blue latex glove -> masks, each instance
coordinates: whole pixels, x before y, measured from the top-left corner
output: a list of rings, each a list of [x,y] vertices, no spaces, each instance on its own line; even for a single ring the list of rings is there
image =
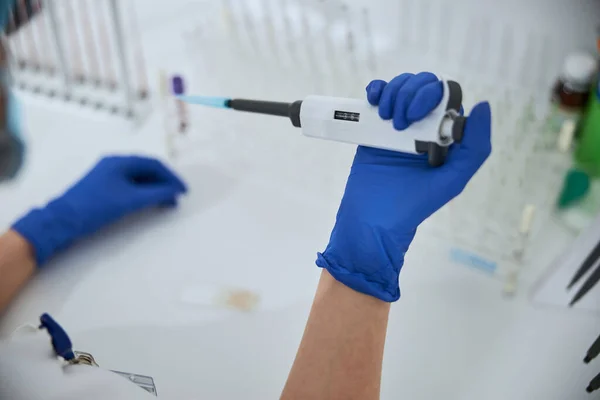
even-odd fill
[[[356,291],[390,302],[398,300],[400,296],[399,277],[406,253],[419,225],[432,214],[460,193],[490,154],[491,111],[488,103],[481,103],[474,107],[467,121],[462,143],[452,145],[445,164],[437,169],[428,165],[427,157],[364,147],[358,147],[346,188],[337,216],[336,223],[325,251],[318,254],[317,265],[328,270],[334,278]],[[443,97],[443,84],[431,73],[403,74],[393,79],[389,84],[383,81],[373,81],[367,88],[368,101],[379,108],[380,116],[386,120],[392,120],[396,129],[401,130],[420,120],[437,107]]]
[[[176,206],[178,196],[187,191],[185,184],[173,173],[159,161],[154,159],[134,156],[123,157],[115,156],[102,159],[87,175],[60,197],[50,202],[46,207],[33,210],[14,224],[12,229],[22,235],[34,247],[38,266],[43,266],[49,258],[57,252],[66,248],[78,239],[85,237],[129,214],[155,206]]]

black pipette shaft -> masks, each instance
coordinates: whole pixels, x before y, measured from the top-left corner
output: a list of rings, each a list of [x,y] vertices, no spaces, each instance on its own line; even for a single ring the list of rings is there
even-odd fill
[[[230,99],[227,106],[235,110],[242,111],[265,114],[279,116],[287,117],[289,114],[290,103],[253,100],[241,99]]]
[[[571,306],[575,305],[581,299],[600,282],[600,265],[593,272],[590,276],[584,283],[577,293],[576,293],[571,302],[570,305]]]
[[[591,393],[599,389],[600,389],[600,374],[598,374],[589,384],[586,390],[589,393]]]
[[[589,349],[584,359],[584,363],[589,363],[600,354],[600,336],[598,336],[598,337]]]
[[[242,111],[269,115],[286,117],[290,118],[291,122],[296,127],[301,127],[300,116],[300,112],[302,101],[297,101],[292,103],[255,100],[241,99],[232,99],[227,102],[227,107],[238,111]]]
[[[600,258],[600,243],[598,243],[582,264],[573,277],[567,288],[569,289],[573,287],[594,265]]]

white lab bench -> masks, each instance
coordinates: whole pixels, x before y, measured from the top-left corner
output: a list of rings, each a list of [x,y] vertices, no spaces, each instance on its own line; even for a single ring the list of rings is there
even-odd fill
[[[20,324],[33,321],[43,312],[49,312],[69,330],[76,348],[93,353],[103,367],[153,376],[162,397],[184,399],[276,399],[282,388],[301,337],[320,270],[314,265],[315,253],[324,248],[334,219],[337,202],[321,202],[300,190],[282,192],[276,183],[251,175],[231,176],[220,165],[198,162],[178,169],[190,185],[190,192],[177,209],[150,212],[126,220],[69,250],[44,268],[13,305],[0,324],[2,334],[7,335]],[[586,311],[533,307],[528,298],[529,281],[513,300],[501,297],[501,283],[475,270],[449,263],[446,254],[436,251],[436,239],[418,234],[401,275],[402,299],[393,306],[385,354],[382,399],[588,399],[583,390],[598,369],[581,363],[582,356],[599,332],[600,318]],[[0,188],[0,223],[6,228],[17,215],[57,194],[87,170],[102,154],[138,152],[163,156],[164,145],[158,122],[133,134],[124,121],[97,118],[92,113],[75,117],[71,111],[22,95],[30,147],[26,169],[18,182]],[[182,293],[203,292],[206,288],[237,287],[259,292],[262,301],[254,312],[244,313],[196,304]],[[528,269],[536,277],[566,243],[565,236],[557,228],[535,242],[544,251]]]

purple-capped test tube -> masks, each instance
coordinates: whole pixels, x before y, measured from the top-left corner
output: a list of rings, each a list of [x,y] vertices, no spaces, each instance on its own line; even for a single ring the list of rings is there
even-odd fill
[[[172,78],[172,91],[174,95],[183,95],[185,92],[185,86],[184,81],[182,77],[178,75],[174,75]]]
[[[187,107],[186,103],[179,99],[175,99],[176,106],[179,122],[179,133],[184,134],[186,133],[188,126],[188,118]],[[172,84],[172,92],[175,96],[184,95],[185,93],[185,86],[183,78],[179,75],[174,75],[171,80]]]

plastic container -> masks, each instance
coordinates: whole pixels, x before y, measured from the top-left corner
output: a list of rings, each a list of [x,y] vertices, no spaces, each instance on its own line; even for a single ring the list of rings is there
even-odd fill
[[[570,54],[565,60],[562,72],[552,91],[552,111],[550,115],[548,130],[552,136],[552,140],[557,139],[565,121],[574,121],[576,124],[580,119],[587,104],[589,99],[593,80],[597,72],[597,67],[598,63],[596,57],[588,53],[583,52]]]
[[[593,96],[591,96],[585,115],[580,124],[579,129],[580,140],[576,153],[576,159],[579,166],[587,171],[592,177],[600,177],[600,81]]]

